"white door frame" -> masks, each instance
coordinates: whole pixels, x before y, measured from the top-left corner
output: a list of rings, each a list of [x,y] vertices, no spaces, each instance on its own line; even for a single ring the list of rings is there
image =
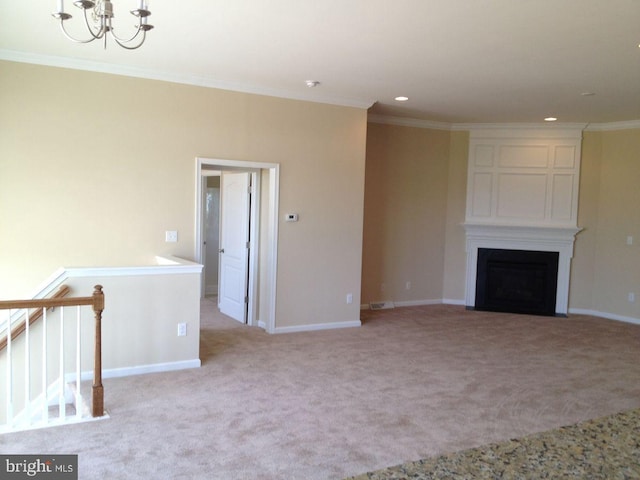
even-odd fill
[[[252,171],[255,182],[251,215],[252,247],[250,252],[248,324],[261,326],[269,333],[273,333],[275,329],[277,262],[279,182],[279,164],[269,163],[197,157],[196,161],[195,258],[200,264],[203,260],[204,222],[203,202],[204,184],[207,170],[237,170]],[[266,251],[267,259],[261,264],[266,265],[266,271],[262,278],[266,279],[265,285],[260,285],[259,294],[264,301],[260,302],[256,295],[258,280],[259,243],[258,218],[260,210],[260,171],[264,169],[269,169],[269,186],[266,222],[263,228],[267,229],[267,246],[261,250]],[[262,305],[267,305],[266,311],[260,311],[263,318],[257,319],[258,302]]]

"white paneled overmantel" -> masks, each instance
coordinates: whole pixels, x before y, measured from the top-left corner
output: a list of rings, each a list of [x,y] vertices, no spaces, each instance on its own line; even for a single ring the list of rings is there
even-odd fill
[[[576,225],[582,130],[576,129],[480,129],[470,131],[466,219],[467,223],[555,225]]]
[[[475,306],[475,299],[478,249],[487,248],[559,252],[558,281],[556,313],[565,315],[568,310],[568,296],[570,280],[570,267],[575,236],[580,230],[577,225],[577,208],[582,131],[581,126],[573,128],[482,128],[470,132],[466,212],[465,223],[467,261],[466,282],[466,306]]]

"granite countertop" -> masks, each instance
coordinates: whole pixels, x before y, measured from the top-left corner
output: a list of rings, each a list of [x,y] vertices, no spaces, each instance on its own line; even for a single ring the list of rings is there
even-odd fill
[[[625,479],[640,479],[640,408],[633,410],[584,422],[533,435],[409,463],[352,477],[345,480],[393,480],[410,479],[414,480],[443,479],[599,479],[607,480]]]

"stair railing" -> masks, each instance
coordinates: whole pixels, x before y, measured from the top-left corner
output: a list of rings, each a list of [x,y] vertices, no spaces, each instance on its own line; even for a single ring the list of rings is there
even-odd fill
[[[47,398],[47,309],[62,307],[60,313],[60,350],[59,355],[60,367],[60,388],[64,388],[65,380],[64,357],[64,307],[77,307],[76,348],[76,396],[80,397],[81,364],[80,327],[81,323],[80,306],[91,306],[94,312],[95,324],[94,359],[91,411],[92,417],[100,417],[104,415],[104,389],[102,383],[101,324],[104,307],[104,296],[101,285],[96,285],[92,295],[88,297],[64,297],[68,291],[68,287],[61,288],[53,297],[41,299],[0,301],[0,310],[9,310],[5,336],[0,341],[0,353],[6,353],[6,424],[10,425],[14,415],[13,407],[12,354],[12,345],[20,334],[25,333],[25,377],[24,382],[27,402],[30,402],[30,325],[42,317],[42,334],[43,340],[42,363],[43,395]],[[14,310],[24,310],[23,319],[12,323]],[[48,422],[48,408],[45,400],[43,409],[44,423]],[[64,417],[65,407],[61,396],[60,405],[60,418]],[[76,403],[76,414],[80,416],[80,406]]]
[[[45,309],[39,308],[30,313],[20,310],[14,315],[10,315],[9,322],[12,326],[11,333],[11,340],[13,341],[24,332],[28,329],[29,326],[33,324],[43,316],[44,310]],[[56,299],[66,296],[70,292],[70,288],[66,285],[61,285],[51,298]],[[8,340],[8,336],[4,336],[3,338],[0,338],[0,352],[7,347]],[[27,326],[27,318],[29,324]]]

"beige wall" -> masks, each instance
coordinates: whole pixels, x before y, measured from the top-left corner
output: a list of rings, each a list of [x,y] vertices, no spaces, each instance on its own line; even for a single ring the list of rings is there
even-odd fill
[[[105,296],[105,308],[102,319],[102,343],[103,365],[107,376],[118,376],[118,370],[144,369],[159,365],[175,364],[177,369],[183,363],[199,361],[199,287],[200,275],[191,273],[140,275],[133,273],[125,276],[97,276],[68,279],[65,283],[71,287],[73,296],[90,296],[94,285],[102,285]],[[177,323],[187,323],[187,335],[177,337]],[[94,361],[88,354],[83,362],[83,370],[91,370]],[[82,343],[88,347],[93,343],[90,336]]]
[[[452,131],[449,164],[447,206],[445,257],[443,295],[444,300],[449,303],[464,303],[465,295],[466,253],[466,239],[463,225],[465,220],[466,206],[467,176],[469,141],[469,131]]]
[[[594,309],[593,294],[595,269],[595,245],[598,227],[598,207],[600,195],[600,185],[601,146],[602,134],[597,132],[583,132],[583,138],[581,152],[581,163],[578,208],[578,226],[583,229],[576,237],[574,245],[574,255],[572,259],[569,298],[569,306],[575,308]]]
[[[585,296],[578,297],[572,307],[588,309],[640,320],[640,189],[640,129],[614,131],[590,132],[584,135],[587,152],[583,154],[589,163],[585,169],[586,183],[596,175],[599,181],[591,180],[591,191],[597,190],[597,205],[581,197],[580,207],[584,206],[592,219],[596,210],[595,235],[587,236],[589,225],[585,223],[585,238],[578,237],[578,244],[588,243],[586,263],[592,258],[592,289],[588,291],[592,299],[591,306]],[[627,296],[631,291],[637,296],[635,303],[630,303]],[[629,246],[626,242],[627,236],[633,236],[633,245]],[[579,258],[577,252],[575,258],[577,267]],[[593,172],[589,171],[588,166],[592,166]],[[599,162],[594,161],[599,157]]]
[[[365,188],[365,213],[362,280],[363,292],[361,300],[363,304],[380,300],[391,300],[398,303],[437,300],[442,299],[445,248],[449,163],[451,135],[449,131],[435,130],[370,123],[367,138],[367,158]],[[411,283],[410,289],[405,288],[407,281]]]
[[[358,304],[346,305],[345,294],[360,295],[366,120],[366,110],[247,94],[125,77],[0,61],[0,299],[28,294],[58,267],[150,264],[158,253],[194,258],[195,156],[277,163],[281,164],[276,327],[358,320]],[[301,221],[294,225],[281,222],[284,212],[299,212]],[[164,230],[179,230],[178,244],[164,243]]]

